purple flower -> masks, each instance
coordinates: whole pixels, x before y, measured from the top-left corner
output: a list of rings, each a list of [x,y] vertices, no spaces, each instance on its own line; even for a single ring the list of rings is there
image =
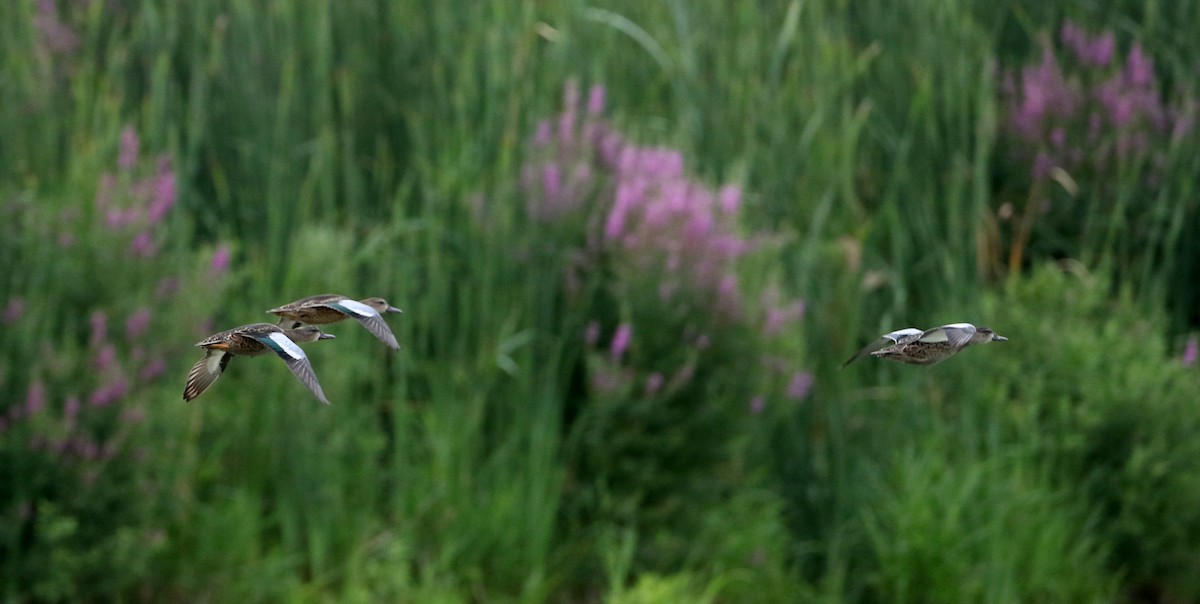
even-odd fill
[[[122,377],[94,391],[89,398],[89,404],[96,407],[104,407],[110,405],[125,396],[128,390],[128,382]]]
[[[1115,47],[1115,37],[1111,32],[1107,32],[1094,38],[1090,36],[1081,28],[1070,21],[1065,21],[1060,34],[1060,39],[1064,45],[1072,51],[1077,61],[1084,65],[1099,68],[1104,68],[1111,62]]]
[[[659,372],[653,372],[647,377],[646,381],[645,390],[646,396],[653,396],[661,390],[664,382],[664,376]]]
[[[542,147],[549,145],[553,133],[553,129],[549,121],[543,120],[537,124],[533,141],[535,146]]]
[[[156,176],[154,193],[150,204],[147,210],[147,222],[152,225],[159,224],[177,200],[176,179],[174,172],[166,172]]]
[[[138,159],[139,143],[139,139],[134,129],[130,126],[126,126],[120,133],[120,137],[118,161],[118,167],[123,171],[130,171],[136,164]]]
[[[593,85],[589,91],[587,111],[591,116],[599,115],[603,112],[605,104],[605,88],[600,85]]]
[[[741,199],[741,189],[733,185],[725,185],[720,190],[719,195],[721,211],[727,214],[735,214],[740,207]]]
[[[613,338],[610,345],[610,352],[612,360],[619,360],[625,353],[630,343],[632,335],[632,326],[628,323],[621,323],[614,334]]]
[[[1130,50],[1124,69],[1123,74],[1130,85],[1137,87],[1151,87],[1154,83],[1154,63],[1145,53],[1139,43],[1135,42]]]
[[[35,25],[38,30],[44,44],[53,54],[64,55],[73,53],[80,45],[79,36],[67,25],[60,19],[54,0],[37,0],[37,13],[35,17]]]
[[[97,444],[92,439],[85,437],[80,437],[74,440],[74,450],[82,457],[88,460],[95,460],[99,458],[100,454],[100,450]]]
[[[785,393],[788,398],[798,401],[804,400],[809,395],[813,382],[813,378],[812,374],[802,371],[794,373],[788,385]]]
[[[5,324],[10,325],[20,320],[24,313],[26,305],[26,300],[22,297],[13,297],[8,302],[4,309],[2,314],[0,314],[0,318]]]
[[[151,233],[147,230],[143,230],[137,234],[131,244],[130,249],[136,256],[144,258],[153,258],[157,253],[157,246],[153,240]]]
[[[1073,115],[1080,105],[1080,93],[1067,82],[1051,49],[1047,46],[1043,50],[1041,64],[1024,68],[1021,72],[1021,92],[1009,117],[1009,125],[1018,136],[1029,142],[1038,142],[1048,121]]]
[[[756,395],[749,401],[749,412],[753,415],[760,415],[765,410],[766,400],[762,395]]]
[[[553,162],[549,162],[543,166],[543,189],[546,197],[551,205],[556,205],[560,201],[561,189],[561,174],[558,164]]]
[[[585,328],[584,336],[585,342],[589,345],[594,345],[598,342],[600,334],[600,325],[595,321],[590,321]]]
[[[231,255],[230,248],[226,245],[222,244],[217,247],[210,263],[210,272],[214,275],[219,275],[224,273],[230,265]]]
[[[806,311],[806,303],[802,300],[794,300],[785,306],[778,306],[779,291],[775,290],[767,290],[762,297],[762,304],[768,308],[763,328],[763,334],[769,337],[778,335],[783,332],[786,326],[803,318]]]
[[[136,215],[134,211],[113,207],[109,207],[105,213],[107,226],[111,230],[117,230],[136,220]]]
[[[126,339],[133,340],[138,338],[148,329],[151,319],[151,311],[147,308],[143,307],[134,312],[126,321]]]
[[[1034,159],[1032,170],[1032,177],[1034,181],[1042,181],[1049,177],[1056,165],[1055,160],[1048,154],[1044,152],[1038,152]]]
[[[604,233],[606,240],[612,241],[619,239],[624,230],[626,212],[623,206],[618,205],[613,208],[607,219]]]
[[[45,386],[42,381],[38,380],[31,384],[27,396],[25,405],[27,417],[33,417],[41,412],[45,407],[45,401],[46,397]]]
[[[96,370],[102,373],[107,371],[116,365],[116,348],[110,343],[104,343],[96,355],[93,363]]]
[[[149,382],[156,379],[165,373],[166,368],[166,364],[164,360],[160,358],[155,358],[141,368],[138,374],[138,379],[143,382]]]
[[[1196,335],[1189,335],[1182,358],[1182,364],[1185,366],[1191,366],[1195,364],[1197,360],[1198,350],[1199,346]]]

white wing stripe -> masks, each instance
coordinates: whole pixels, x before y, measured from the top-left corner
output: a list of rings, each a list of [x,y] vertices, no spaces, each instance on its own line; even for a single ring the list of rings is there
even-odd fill
[[[379,313],[371,307],[356,301],[346,299],[348,300],[341,300],[336,303],[337,306],[363,317],[378,316]]]
[[[883,337],[891,340],[895,342],[904,337],[910,335],[918,334],[922,333],[922,330],[915,328],[906,328],[883,335]]]
[[[967,329],[973,332],[976,330],[973,324],[967,323],[956,323],[952,324],[948,324],[941,327],[947,329]]]
[[[277,332],[272,332],[268,337],[276,343],[285,352],[294,359],[304,359],[306,356],[302,349],[283,333]]]

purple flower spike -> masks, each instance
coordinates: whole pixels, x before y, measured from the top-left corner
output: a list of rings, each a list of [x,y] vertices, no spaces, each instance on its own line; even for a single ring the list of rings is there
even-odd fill
[[[53,54],[64,55],[71,54],[79,48],[80,44],[79,36],[66,24],[59,17],[56,5],[54,0],[37,0],[37,13],[35,17],[35,25],[38,30],[44,44]]]
[[[94,391],[89,398],[89,404],[95,407],[104,407],[110,405],[124,397],[128,390],[128,382],[122,377]]]
[[[628,323],[621,323],[618,327],[613,337],[610,347],[611,358],[618,361],[625,353],[629,345],[632,335],[632,326]]]
[[[118,167],[123,171],[129,172],[137,164],[139,148],[139,139],[134,129],[130,126],[126,126],[120,133],[120,137],[118,161]]]
[[[549,207],[557,206],[561,200],[561,173],[558,163],[550,162],[543,167],[543,188]]]
[[[733,185],[727,185],[722,187],[719,194],[720,202],[720,206],[723,213],[728,214],[736,214],[740,207],[741,199],[741,189]]]
[[[167,171],[156,176],[154,192],[151,202],[147,210],[147,219],[150,225],[159,224],[177,200],[176,178],[173,171]]]
[[[813,382],[813,377],[811,373],[801,371],[794,373],[786,389],[786,396],[793,400],[800,401],[805,399],[810,393]]]
[[[141,308],[133,313],[126,321],[126,338],[129,340],[134,340],[138,338],[148,329],[151,319],[151,311],[147,308]]]
[[[548,120],[542,120],[537,125],[533,141],[536,146],[542,147],[548,145],[551,141],[553,128]]]
[[[661,390],[664,382],[664,376],[658,372],[654,372],[647,376],[645,390],[647,396],[653,396]]]
[[[1099,68],[1105,68],[1110,64],[1115,53],[1116,42],[1113,32],[1106,32],[1099,37],[1093,40],[1090,48],[1089,61],[1095,66]]]
[[[753,415],[760,415],[765,410],[766,400],[762,395],[756,395],[749,401],[749,412]]]
[[[588,102],[588,113],[594,116],[603,113],[605,102],[605,88],[600,85],[593,85],[589,91]]]
[[[160,358],[155,358],[145,365],[138,373],[138,379],[142,382],[149,382],[156,379],[165,373],[166,368],[166,364],[164,360]]]
[[[1139,87],[1149,87],[1153,85],[1154,81],[1154,65],[1153,60],[1148,57],[1143,50],[1140,44],[1135,42],[1130,50],[1125,67],[1124,74],[1129,84]]]
[[[134,255],[143,258],[152,258],[157,255],[157,246],[154,242],[150,232],[146,229],[137,234],[131,244],[130,249]]]
[[[1195,364],[1197,360],[1197,356],[1200,351],[1200,346],[1195,335],[1192,335],[1188,338],[1182,358],[1182,364],[1185,366],[1191,366]]]
[[[110,343],[104,343],[95,357],[93,364],[97,372],[104,373],[116,365],[116,348]]]
[[[221,244],[215,251],[210,264],[210,270],[213,275],[220,275],[227,271],[230,264],[231,256],[231,251],[227,245]]]

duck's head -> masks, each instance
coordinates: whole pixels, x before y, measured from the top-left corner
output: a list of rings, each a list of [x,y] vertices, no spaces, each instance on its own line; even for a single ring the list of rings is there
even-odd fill
[[[286,335],[295,342],[300,343],[309,343],[317,340],[330,339],[334,339],[336,336],[322,332],[318,327],[310,325],[303,325],[291,329],[285,330]]]
[[[995,333],[991,328],[983,327],[979,327],[972,338],[972,343],[984,343],[993,341],[1000,342],[1007,342],[1008,338]]]
[[[383,297],[371,297],[359,301],[369,306],[381,314],[386,312],[403,313],[401,309],[391,306]]]

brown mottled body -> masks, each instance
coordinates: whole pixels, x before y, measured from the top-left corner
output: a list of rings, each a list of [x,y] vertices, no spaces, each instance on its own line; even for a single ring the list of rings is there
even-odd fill
[[[193,400],[209,388],[224,371],[233,356],[258,356],[272,351],[285,362],[293,374],[323,403],[329,403],[305,354],[296,344],[334,338],[333,334],[323,334],[317,327],[307,326],[290,329],[284,329],[268,323],[254,323],[214,334],[195,345],[206,349],[206,355],[194,364],[189,372],[183,395],[185,401]]]
[[[922,331],[915,328],[906,328],[889,333],[863,348],[842,365],[844,367],[859,358],[868,354],[880,358],[916,365],[933,365],[952,356],[969,346],[995,341],[1004,343],[1008,338],[998,335],[991,329],[984,327],[977,328],[969,323],[954,323]]]

